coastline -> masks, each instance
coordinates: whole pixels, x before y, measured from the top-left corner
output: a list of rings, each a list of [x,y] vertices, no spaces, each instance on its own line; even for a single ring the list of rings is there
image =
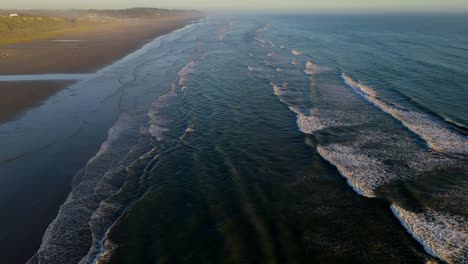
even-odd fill
[[[0,244],[7,255],[2,258],[9,263],[24,263],[36,252],[40,245],[45,230],[56,215],[59,207],[70,192],[70,184],[71,178],[69,177],[69,181],[62,181],[61,188],[54,188],[54,193],[61,197],[59,201],[55,200],[52,204],[37,206],[29,211],[30,217],[34,217],[38,220],[32,225],[28,226],[28,232],[24,232],[21,224],[11,227],[6,236],[2,237]],[[9,117],[14,116],[28,108],[35,107],[52,95],[67,87],[73,83],[68,81],[28,81],[26,82],[0,82],[0,88],[8,86],[5,91],[13,96],[24,96],[28,98],[28,103],[23,106],[14,102],[12,103],[17,109],[15,113],[8,113]],[[140,45],[128,50],[128,53],[119,53],[120,55],[113,53],[111,55],[115,56],[113,60],[108,62],[105,60],[98,61],[102,67],[118,61],[130,54],[138,50],[146,44],[161,36],[165,35],[177,29],[184,27],[200,17],[187,16],[177,18],[175,22],[167,20],[167,25],[159,31],[146,31],[142,33],[145,37],[131,40],[133,44],[140,43]],[[83,153],[78,153],[76,162],[72,162],[73,166],[67,166],[66,172],[60,172],[61,176],[73,175],[83,165],[79,160],[89,160],[89,154],[94,154],[96,146],[90,142]],[[24,91],[22,95],[13,90],[19,86]],[[96,143],[102,144],[102,140],[96,139]],[[46,206],[46,209],[40,209]],[[104,45],[99,48],[103,49]],[[74,173],[69,174],[72,170]],[[1,117],[5,119],[8,117]]]
[[[88,31],[65,34],[49,40],[42,40],[12,45],[0,45],[0,75],[29,75],[59,73],[64,74],[92,73],[122,58],[143,46],[157,37],[167,34],[188,24],[192,21],[202,17],[198,14],[185,14],[155,19],[146,19],[116,22],[100,25]],[[0,108],[0,124],[14,119],[29,109],[39,106],[45,100],[74,82],[70,81],[64,82],[39,81],[15,82],[0,82],[0,105],[8,105],[8,109]],[[17,97],[27,98],[15,104]],[[18,93],[12,92],[18,90]]]

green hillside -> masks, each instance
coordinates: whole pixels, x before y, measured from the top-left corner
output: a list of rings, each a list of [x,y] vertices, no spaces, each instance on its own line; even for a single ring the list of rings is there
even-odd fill
[[[20,16],[16,17],[0,16],[0,45],[5,45],[28,42],[36,40],[47,39],[59,36],[67,33],[90,30],[99,23],[88,21],[53,17],[37,16]]]

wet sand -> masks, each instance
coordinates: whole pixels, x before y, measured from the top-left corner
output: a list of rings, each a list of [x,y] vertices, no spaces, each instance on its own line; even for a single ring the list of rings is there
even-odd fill
[[[44,100],[72,82],[65,81],[32,81],[27,82],[0,82],[0,123],[11,120],[18,116],[23,111],[36,107]]]
[[[99,25],[91,31],[68,34],[55,39],[38,41],[5,46],[0,46],[0,75],[17,75],[55,73],[91,73],[110,64],[142,46],[157,37],[168,33],[200,18],[199,14],[166,17],[158,19],[149,19],[122,21]],[[71,84],[70,82],[30,81],[28,82],[0,82],[0,123],[12,120],[31,108],[40,105],[45,99]]]

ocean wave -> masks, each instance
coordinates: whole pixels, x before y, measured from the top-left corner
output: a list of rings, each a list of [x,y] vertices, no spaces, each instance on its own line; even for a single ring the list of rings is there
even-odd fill
[[[196,65],[195,61],[192,60],[181,69],[178,74],[179,78],[179,80],[178,82],[180,86],[185,86],[186,82],[188,78],[189,74],[193,73],[195,65]]]
[[[370,198],[376,196],[374,192],[376,188],[399,177],[387,170],[385,165],[378,160],[364,153],[360,152],[354,147],[337,144],[332,144],[327,146],[318,146],[317,149],[319,154],[326,160],[336,167],[340,173],[342,175],[346,178],[350,186],[359,194]]]
[[[217,38],[219,41],[223,41],[225,39],[226,35],[227,32],[231,30],[234,25],[234,23],[233,21],[229,21],[225,26],[219,29],[217,34]]]
[[[291,65],[298,65],[301,63],[295,59],[292,59],[291,61]]]
[[[426,252],[447,262],[452,263],[464,263],[468,262],[468,219],[462,216],[439,212],[432,209],[425,209],[423,212],[417,213],[407,210],[393,204],[391,210],[410,234],[425,247]]]
[[[261,32],[266,31],[270,29],[271,29],[272,25],[271,27],[271,24],[268,24],[264,25],[264,26],[257,29],[256,28],[256,32]]]
[[[131,123],[129,120],[131,117],[127,114],[123,113],[118,119],[114,126],[109,129],[107,138],[105,142],[101,144],[101,147],[93,158],[91,158],[89,162],[91,162],[96,158],[107,152],[113,143],[118,139],[121,134],[128,130]]]
[[[180,122],[180,117],[173,121],[169,117],[163,116],[165,107],[173,106],[172,101],[186,84],[187,77],[193,70],[195,63],[191,60],[179,72],[178,77],[172,84],[169,90],[155,101],[147,111],[131,114],[123,113],[108,133],[108,137],[97,153],[76,176],[74,180],[76,184],[65,202],[61,207],[57,216],[47,229],[40,248],[29,263],[90,263],[104,259],[109,256],[115,246],[107,237],[107,233],[128,206],[137,200],[142,191],[135,182],[141,178],[159,156],[159,142],[166,139],[166,133],[174,122]],[[187,128],[182,136],[172,135],[176,141],[194,132],[193,128]]]
[[[292,52],[291,53],[295,56],[303,55],[302,54],[302,52],[294,49],[290,51]]]
[[[149,108],[148,112],[149,122],[148,132],[155,138],[159,141],[165,140],[165,133],[169,131],[168,126],[169,121],[165,119],[165,118],[161,113],[161,109],[165,107],[169,104],[169,98],[177,96],[176,88],[178,87],[173,83],[170,90],[159,98],[157,101],[153,102]]]
[[[315,75],[320,73],[326,70],[326,68],[321,67],[315,64],[311,61],[307,61],[305,67],[306,65],[306,69],[303,71],[308,75]]]
[[[283,83],[283,85],[280,85],[273,82],[270,83],[273,88],[274,94],[278,96],[282,96],[286,95],[287,92],[286,89],[288,85],[288,83]]]
[[[141,130],[139,128],[146,118],[145,114],[139,115],[132,115],[124,114],[119,120],[114,127],[114,131],[118,131],[118,133],[110,132],[106,142],[112,142],[112,144],[107,144],[104,151],[92,158],[81,171],[77,173],[74,181],[80,181],[75,186],[60,209],[57,216],[48,227],[44,235],[40,248],[28,263],[76,263],[80,262],[81,258],[86,255],[91,245],[93,238],[90,221],[94,212],[100,205],[102,201],[111,195],[122,186],[125,180],[120,174],[123,168],[122,165],[127,163],[126,158],[129,152],[138,141]]]
[[[161,114],[161,110],[169,105],[170,100],[177,97],[178,89],[185,93],[187,86],[187,81],[189,76],[194,70],[196,63],[192,60],[188,63],[179,71],[177,80],[176,80],[171,84],[171,88],[157,100],[150,105],[148,112],[149,122],[149,126],[148,130],[151,135],[159,141],[165,140],[165,135],[169,130],[169,125],[170,121],[166,117]]]
[[[346,113],[336,110],[320,110],[317,108],[313,108],[308,111],[308,113],[299,112],[292,108],[294,110],[291,110],[297,114],[297,125],[299,129],[302,133],[311,135],[318,131],[331,127],[335,127],[353,125],[357,124],[357,122],[350,123],[343,120]]]
[[[254,39],[261,43],[266,45],[267,44],[269,43],[265,40],[255,37]]]
[[[401,122],[405,126],[423,139],[428,143],[429,147],[437,151],[444,152],[462,154],[468,154],[468,140],[466,136],[463,136],[454,131],[449,129],[445,124],[428,115],[407,110],[399,106],[390,104],[378,98],[378,94],[374,89],[359,82],[354,81],[351,77],[343,73],[342,77],[346,84],[354,90],[358,94],[364,97],[368,101]]]
[[[261,68],[259,67],[252,66],[248,66],[248,70],[252,72],[253,71],[260,71]]]
[[[463,166],[459,160],[444,156],[434,152],[422,149],[408,139],[397,134],[388,134],[376,131],[375,133],[364,132],[348,144],[331,144],[324,146],[320,144],[317,148],[319,154],[337,168],[341,175],[347,179],[350,186],[358,193],[366,197],[376,197],[375,191],[380,187],[396,180],[407,180],[437,169],[453,168]],[[369,146],[379,146],[374,148]]]

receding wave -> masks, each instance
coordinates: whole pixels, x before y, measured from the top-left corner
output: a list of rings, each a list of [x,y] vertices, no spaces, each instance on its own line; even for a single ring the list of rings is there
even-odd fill
[[[177,96],[177,92],[180,87],[182,92],[186,91],[187,87],[186,85],[189,74],[193,72],[193,69],[196,64],[193,60],[187,64],[179,71],[177,80],[172,83],[170,90],[163,95],[157,100],[151,104],[148,112],[149,122],[149,127],[148,129],[150,134],[159,141],[165,140],[165,133],[169,131],[169,120],[165,116],[161,114],[161,108],[165,107],[169,104],[170,100]]]
[[[372,88],[354,80],[349,76],[343,73],[342,77],[346,84],[354,90],[358,94],[364,97],[368,101],[400,121],[403,125],[426,141],[431,148],[440,152],[457,153],[464,154],[468,153],[468,139],[454,131],[450,130],[446,125],[432,117],[425,114],[410,111],[399,106],[390,104],[384,101],[378,97],[378,93]]]
[[[468,263],[468,219],[462,216],[439,212],[431,209],[426,209],[422,212],[418,213],[406,210],[396,205],[392,205],[391,209],[395,215],[410,234],[423,245],[426,251],[430,254],[450,263]]]
[[[167,92],[162,95],[145,111],[140,111],[131,114],[123,113],[108,133],[108,137],[94,157],[89,160],[85,167],[74,178],[75,184],[66,201],[61,207],[57,216],[47,229],[40,247],[36,254],[30,259],[28,263],[90,263],[104,259],[110,255],[115,246],[107,237],[107,233],[129,205],[137,201],[144,191],[138,183],[143,176],[152,166],[154,160],[158,159],[162,140],[167,144],[182,140],[194,131],[193,127],[185,128],[181,131],[172,131],[172,128],[182,129],[184,122],[180,115],[168,117],[163,114],[174,111],[168,107],[176,108],[181,104],[175,105],[181,100],[183,91],[187,86],[188,75],[193,72],[196,62],[190,61],[180,70],[177,78],[172,84]]]
[[[74,182],[79,182],[73,189],[64,203],[61,207],[57,216],[47,229],[44,235],[42,243],[36,254],[28,263],[78,263],[87,253],[93,239],[90,222],[94,211],[99,207],[101,202],[109,197],[114,191],[118,190],[125,179],[121,174],[125,172],[124,165],[126,156],[138,140],[139,128],[139,123],[146,118],[144,115],[134,116],[123,114],[118,121],[110,131],[108,138],[99,151],[75,177]]]

